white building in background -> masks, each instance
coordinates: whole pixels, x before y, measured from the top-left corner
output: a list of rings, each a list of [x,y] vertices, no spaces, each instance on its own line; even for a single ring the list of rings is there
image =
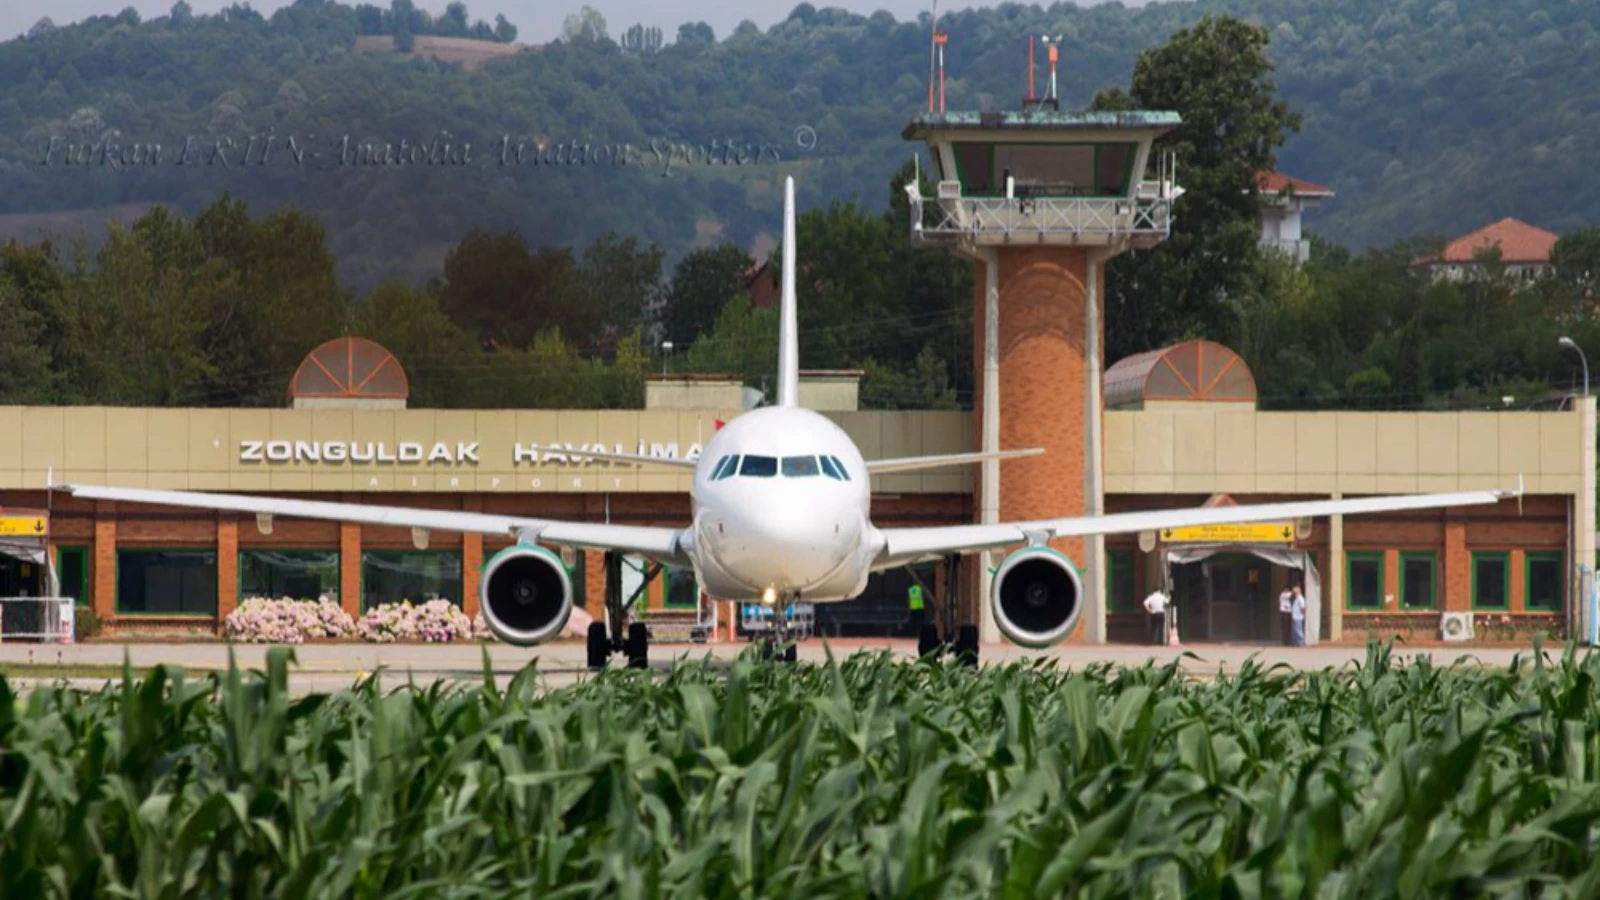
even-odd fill
[[[1310,243],[1302,230],[1302,212],[1335,195],[1330,189],[1301,179],[1275,172],[1262,170],[1256,173],[1256,187],[1262,198],[1261,221],[1261,245],[1282,250],[1298,263],[1303,264],[1309,259]]]

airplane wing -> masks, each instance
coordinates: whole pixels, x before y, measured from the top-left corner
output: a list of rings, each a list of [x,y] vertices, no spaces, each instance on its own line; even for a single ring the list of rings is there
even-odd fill
[[[53,488],[81,498],[301,518],[331,520],[364,524],[510,536],[551,545],[588,549],[616,550],[643,555],[666,563],[687,563],[679,547],[681,529],[558,521],[479,513],[194,492],[59,484]]]
[[[1238,524],[1307,517],[1427,509],[1495,503],[1521,494],[1521,489],[1514,491],[1482,491],[1439,494],[1388,496],[1338,500],[1319,500],[1222,507],[1199,507],[1008,523],[882,529],[886,543],[873,568],[887,568],[955,553],[973,553],[1026,543],[1030,540],[1131,533],[1172,528],[1207,525]]]
[[[638,465],[648,465],[655,464],[680,469],[693,470],[697,464],[697,459],[672,458],[589,450],[580,451],[562,451],[568,460],[576,463],[591,459],[601,461]]]
[[[1045,451],[1041,448],[1031,448],[988,453],[978,452],[931,456],[870,460],[865,463],[869,475],[873,475],[961,465],[980,462],[992,459],[1004,460],[1039,455]]]

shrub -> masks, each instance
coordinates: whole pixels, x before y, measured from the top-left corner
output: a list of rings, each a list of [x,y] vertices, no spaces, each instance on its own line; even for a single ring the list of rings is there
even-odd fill
[[[74,622],[75,628],[75,640],[82,640],[92,638],[101,633],[103,626],[101,619],[91,606],[78,604],[75,608]]]
[[[339,605],[326,596],[314,601],[287,598],[273,599],[254,597],[245,599],[224,621],[224,637],[229,640],[244,643],[275,643],[298,644],[313,639],[350,637],[355,631],[355,624]]]

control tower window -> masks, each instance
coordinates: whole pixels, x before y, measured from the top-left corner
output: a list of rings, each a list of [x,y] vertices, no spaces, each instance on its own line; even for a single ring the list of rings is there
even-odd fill
[[[988,144],[958,142],[954,144],[958,172],[964,194],[975,195],[996,193],[996,186],[993,181],[994,167],[994,147]],[[1003,184],[998,188],[1003,191]]]
[[[1096,170],[1097,192],[1102,195],[1126,196],[1129,192],[1129,181],[1136,145],[1129,143],[1098,145],[1096,149]]]

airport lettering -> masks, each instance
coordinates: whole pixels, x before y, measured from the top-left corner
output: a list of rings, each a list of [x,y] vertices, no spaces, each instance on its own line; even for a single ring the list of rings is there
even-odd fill
[[[382,442],[279,440],[244,440],[239,442],[239,461],[243,463],[304,464],[357,464],[449,466],[475,466],[481,463],[480,442],[436,442],[430,445],[419,442]],[[512,447],[513,466],[573,465],[580,466],[617,464],[588,455],[597,452],[635,455],[661,459],[697,459],[703,451],[703,445],[697,442],[682,448],[678,442],[638,442],[633,448],[617,443],[515,443]]]
[[[421,464],[474,465],[480,463],[478,442],[434,443],[430,448],[419,442],[402,442],[394,446],[386,442],[245,441],[240,442],[239,461],[250,463],[344,463]]]

